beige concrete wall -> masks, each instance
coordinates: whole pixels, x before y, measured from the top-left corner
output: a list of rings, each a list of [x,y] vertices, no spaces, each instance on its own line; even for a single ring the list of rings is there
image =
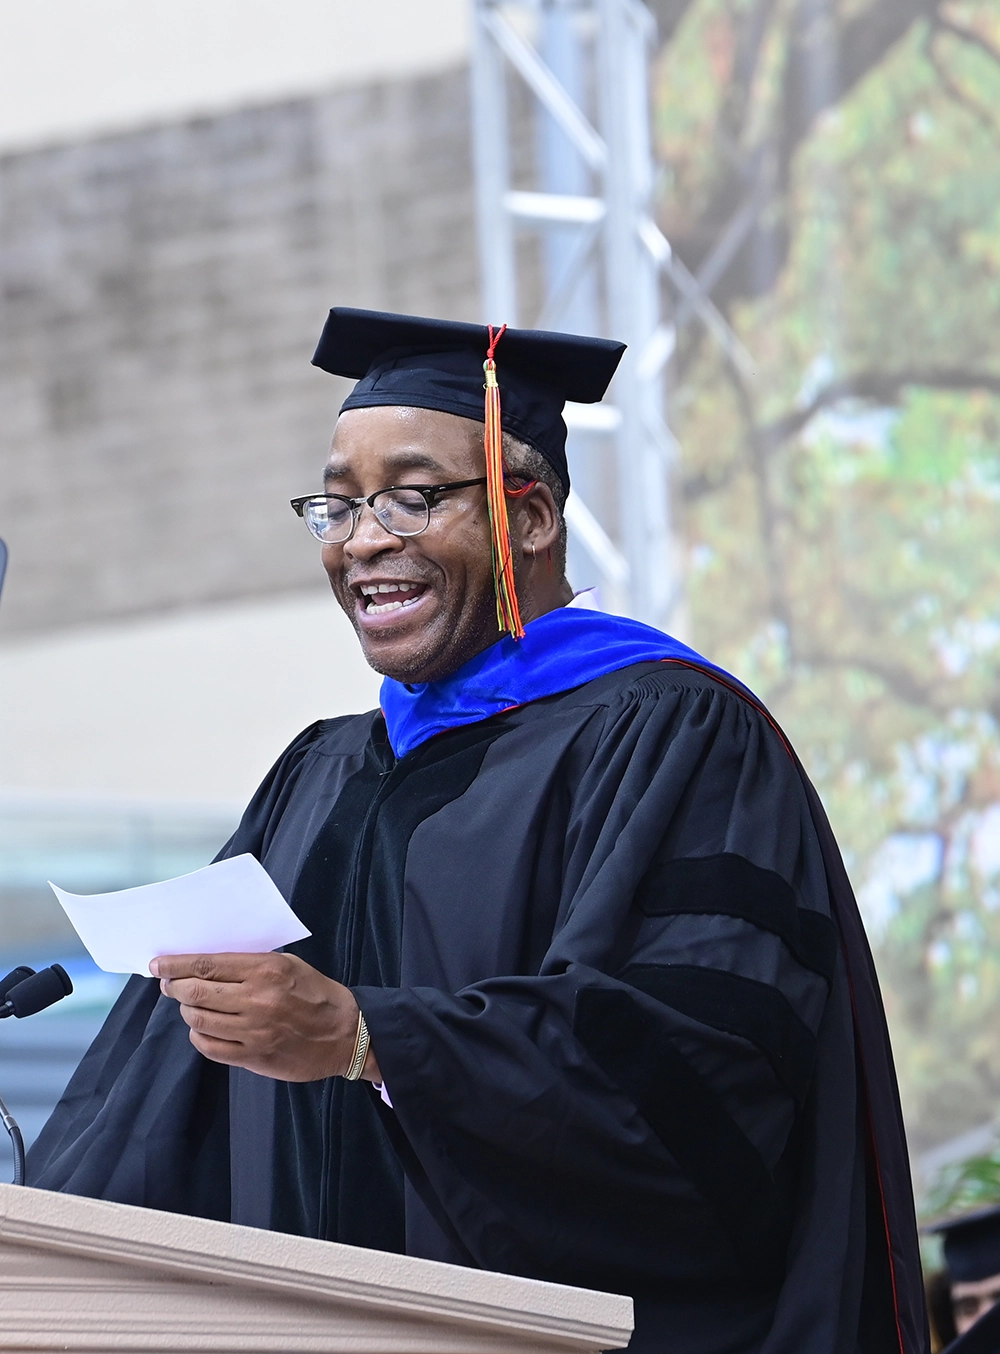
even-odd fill
[[[170,4],[138,4],[131,0],[0,0],[0,148],[26,147],[197,114],[222,111],[254,101],[277,100],[342,84],[426,74],[459,64],[468,58],[471,8],[466,0],[281,0],[170,0]]]
[[[0,639],[310,587],[316,576],[316,554],[286,500],[315,486],[338,403],[338,384],[308,364],[328,306],[337,302],[475,319],[477,296],[466,72],[379,84],[0,158],[0,531],[11,547],[11,564],[0,616]]]
[[[136,799],[167,804],[188,801],[240,810],[290,739],[315,720],[375,708],[381,679],[366,666],[351,626],[326,587],[318,582],[314,590],[274,598],[168,612],[110,625],[90,626],[14,639],[0,645],[0,796],[69,796],[81,799]]]

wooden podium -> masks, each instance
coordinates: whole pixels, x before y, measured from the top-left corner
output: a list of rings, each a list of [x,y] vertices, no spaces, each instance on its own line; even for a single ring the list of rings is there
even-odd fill
[[[286,1351],[307,1354],[546,1354],[621,1349],[632,1331],[632,1304],[629,1298],[161,1212],[2,1184],[0,1188],[0,1351],[217,1351],[234,1354]]]

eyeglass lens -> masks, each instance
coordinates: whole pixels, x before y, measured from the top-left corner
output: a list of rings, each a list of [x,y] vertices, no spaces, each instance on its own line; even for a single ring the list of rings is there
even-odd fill
[[[392,489],[377,494],[372,505],[375,517],[388,532],[402,537],[420,534],[429,524],[430,510],[425,497],[416,490]],[[360,517],[360,511],[347,502],[336,498],[315,498],[303,505],[303,515],[312,534],[323,543],[340,543],[349,539],[353,532],[356,515]]]

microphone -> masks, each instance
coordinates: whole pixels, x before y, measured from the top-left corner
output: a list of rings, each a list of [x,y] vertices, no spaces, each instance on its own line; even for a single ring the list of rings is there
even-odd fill
[[[18,982],[10,988],[0,1008],[0,1019],[12,1016],[22,1018],[37,1013],[62,999],[73,991],[73,984],[64,968],[58,964],[54,964]]]
[[[5,1001],[11,989],[25,979],[35,975],[35,970],[26,966],[18,966],[0,980],[0,1002]]]
[[[19,1018],[34,1014],[54,1004],[74,991],[72,982],[62,965],[54,964],[37,973],[27,966],[19,966],[6,975],[0,982],[0,1019],[14,1015]],[[25,1173],[25,1155],[22,1135],[14,1117],[0,1098],[0,1120],[11,1138],[14,1159],[13,1184],[23,1186]]]

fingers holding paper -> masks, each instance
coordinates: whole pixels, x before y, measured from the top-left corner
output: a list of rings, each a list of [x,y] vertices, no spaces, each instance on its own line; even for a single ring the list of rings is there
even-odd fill
[[[330,979],[295,956],[281,953],[160,956],[149,965],[164,994],[178,1001],[194,1047],[212,1061],[244,1067],[256,1073],[287,1081],[311,1081],[346,1072],[353,1056],[358,1026],[358,1007],[350,990]],[[371,1046],[362,1076],[370,1080],[381,1080],[374,1052]]]

